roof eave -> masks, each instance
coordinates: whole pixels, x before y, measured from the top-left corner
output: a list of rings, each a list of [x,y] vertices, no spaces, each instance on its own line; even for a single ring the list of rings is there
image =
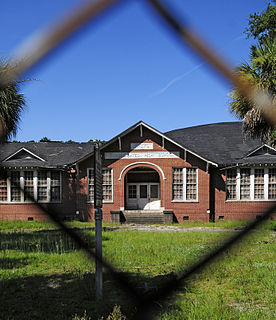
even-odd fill
[[[180,148],[199,158],[207,163],[216,167],[218,167],[218,164],[205,158],[194,152],[185,147],[167,136],[156,129],[150,126],[142,121],[140,121],[135,124],[129,128],[114,137],[107,142],[101,147],[100,148],[101,151],[111,144],[115,142],[117,139],[122,137],[126,135],[134,130],[138,127],[142,125],[146,128],[150,130],[159,135],[168,141],[169,141]],[[90,157],[94,154],[94,151],[88,154],[70,165],[75,165],[85,160]]]

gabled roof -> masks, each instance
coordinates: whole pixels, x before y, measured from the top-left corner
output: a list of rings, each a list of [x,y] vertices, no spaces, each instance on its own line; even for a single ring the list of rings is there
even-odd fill
[[[144,122],[140,121],[135,124],[116,136],[105,143],[100,149],[101,150],[105,149],[105,148],[119,139],[125,136],[137,128],[141,126],[146,128],[160,136],[173,144],[186,151],[190,153],[212,165],[217,166],[217,165],[216,161],[213,161],[204,156],[203,156],[199,153],[195,152],[187,147],[179,143],[175,140],[171,138],[167,135],[162,133],[156,129],[150,126]],[[93,150],[91,153],[86,155],[82,158],[77,161],[78,162],[84,161],[86,159],[93,155]]]
[[[142,121],[140,121],[116,136],[100,147],[102,151],[108,146],[139,127],[147,128],[161,137],[212,165],[223,167],[229,165],[276,164],[276,149],[265,144],[258,139],[252,139],[244,137],[241,122],[231,122],[217,123],[174,130],[170,131],[166,133],[162,133]],[[24,142],[20,143],[10,142],[1,145],[0,152],[0,166],[5,167],[30,167],[53,168],[64,168],[84,160],[93,155],[94,147],[94,143],[58,142]]]
[[[0,163],[1,167],[29,167],[52,168],[63,168],[77,161],[77,160],[93,150],[94,143],[58,142],[53,141],[49,142],[10,142],[0,145]],[[30,157],[20,157],[20,153],[24,152],[30,155]]]
[[[222,123],[217,123],[174,130],[167,132],[166,135],[180,144],[219,164],[220,166],[225,165],[240,164],[244,165],[257,163],[261,164],[270,163],[276,163],[276,159],[275,156],[269,155],[260,155],[250,158],[246,157],[249,153],[262,147],[264,143],[258,139],[252,139],[243,135],[242,128],[242,122],[224,122]]]
[[[25,148],[21,148],[14,153],[10,155],[2,161],[20,160],[36,160],[45,161],[44,159],[38,156],[27,149]]]
[[[248,157],[260,155],[276,155],[276,149],[266,144],[264,144],[260,146],[251,151],[250,152],[250,153],[245,156]]]

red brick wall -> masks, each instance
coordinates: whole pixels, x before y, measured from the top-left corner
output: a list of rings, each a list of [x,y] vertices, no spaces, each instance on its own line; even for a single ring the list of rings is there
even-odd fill
[[[140,137],[140,131],[138,127],[137,129],[121,139],[121,152],[129,152],[131,142],[153,142],[153,150],[149,150],[150,152],[159,151],[175,151],[180,152],[181,158],[161,159],[156,158],[146,159],[131,159],[103,160],[103,167],[108,167],[113,169],[113,203],[104,203],[103,208],[103,216],[105,221],[110,221],[110,210],[118,211],[125,207],[124,198],[124,182],[127,172],[132,169],[139,166],[148,167],[154,169],[159,173],[160,179],[160,186],[161,206],[167,210],[173,210],[177,221],[183,222],[183,216],[188,216],[190,220],[205,221],[209,221],[209,215],[207,211],[209,208],[209,175],[206,171],[206,163],[198,158],[188,153],[186,161],[184,159],[184,151],[175,145],[165,140],[164,148],[162,148],[162,138],[151,131],[143,128],[143,137]],[[172,202],[172,167],[187,167],[198,167],[198,201],[190,202]],[[80,185],[77,194],[77,210],[80,210],[84,219],[93,219],[93,205],[87,203],[87,168],[92,168],[93,164],[92,157],[79,164],[79,177]],[[104,152],[119,152],[119,142],[115,141],[114,143],[104,149]],[[145,152],[145,150],[133,150],[132,152]],[[130,166],[128,166],[137,162],[142,163]],[[161,169],[166,179],[163,180]]]
[[[217,170],[214,174],[215,174],[215,200],[216,198],[215,207],[215,216],[216,220],[219,220],[219,216],[224,216],[224,220],[248,220],[255,219],[257,215],[260,215],[270,206],[276,202],[272,201],[233,201],[226,200],[225,181],[225,175]],[[274,213],[273,217],[276,218],[276,214]]]

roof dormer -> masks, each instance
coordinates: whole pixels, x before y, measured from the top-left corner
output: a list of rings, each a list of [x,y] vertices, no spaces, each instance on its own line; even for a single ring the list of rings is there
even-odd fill
[[[7,158],[2,161],[22,160],[37,160],[45,162],[45,160],[32,152],[25,148],[21,148],[15,152],[7,157]]]

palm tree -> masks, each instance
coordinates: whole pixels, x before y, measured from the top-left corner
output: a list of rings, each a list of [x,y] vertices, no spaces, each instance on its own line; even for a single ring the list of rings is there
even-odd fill
[[[264,90],[270,94],[275,101],[276,95],[276,39],[270,40],[267,39],[260,44],[251,48],[250,64],[243,64],[237,68],[237,73],[244,79],[258,87],[259,89]],[[254,103],[247,100],[240,94],[236,88],[230,93],[231,99],[232,99],[229,104],[231,112],[235,114],[238,118],[243,120],[243,128],[244,134],[253,138],[259,138],[264,141],[273,145],[276,145],[276,131],[274,126],[267,123],[260,111]]]
[[[18,124],[20,120],[20,115],[22,111],[25,106],[25,99],[23,94],[19,93],[19,88],[20,81],[13,81],[8,85],[0,88],[0,141],[3,142],[7,140],[13,136],[15,136],[18,128]],[[0,79],[7,72],[8,66],[6,63],[0,62]]]

